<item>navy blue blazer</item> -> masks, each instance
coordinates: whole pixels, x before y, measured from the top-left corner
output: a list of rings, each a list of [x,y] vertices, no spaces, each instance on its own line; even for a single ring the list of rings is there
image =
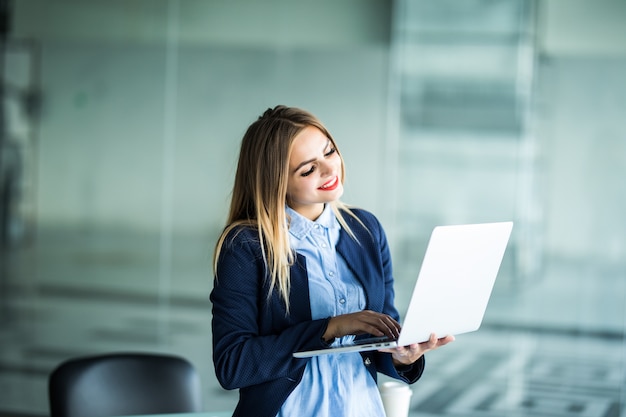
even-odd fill
[[[301,380],[308,358],[294,358],[291,353],[301,350],[324,347],[322,338],[330,318],[312,320],[309,298],[308,280],[305,257],[298,254],[295,264],[290,269],[291,288],[289,315],[276,290],[269,295],[269,275],[262,257],[257,231],[252,228],[242,227],[232,232],[226,239],[219,257],[214,285],[210,297],[212,304],[213,359],[217,378],[224,389],[240,389],[240,398],[233,416],[275,417],[285,400]],[[363,286],[366,296],[366,309],[386,313],[398,320],[399,314],[395,307],[391,258],[384,230],[374,215],[364,210],[354,209],[355,213],[365,227],[349,215],[344,216],[358,241],[353,240],[342,228],[336,248]],[[398,369],[394,368],[390,354],[372,351],[362,353],[363,363],[375,381],[378,372],[409,383],[417,381],[423,372],[424,356],[412,365]]]

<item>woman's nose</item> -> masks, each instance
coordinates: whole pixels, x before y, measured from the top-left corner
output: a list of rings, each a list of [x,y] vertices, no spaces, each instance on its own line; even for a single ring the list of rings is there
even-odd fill
[[[328,176],[333,174],[334,169],[333,165],[325,161],[320,164],[320,175],[324,177]]]

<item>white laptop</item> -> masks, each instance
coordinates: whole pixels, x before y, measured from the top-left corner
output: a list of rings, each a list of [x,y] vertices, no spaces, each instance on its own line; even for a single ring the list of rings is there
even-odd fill
[[[304,358],[322,354],[374,350],[408,345],[427,341],[433,332],[439,337],[462,334],[478,330],[482,322],[495,281],[513,228],[513,222],[490,223],[440,226],[435,227],[431,235],[428,245],[398,339],[380,338],[357,339],[353,343],[308,351],[293,352],[293,357]]]

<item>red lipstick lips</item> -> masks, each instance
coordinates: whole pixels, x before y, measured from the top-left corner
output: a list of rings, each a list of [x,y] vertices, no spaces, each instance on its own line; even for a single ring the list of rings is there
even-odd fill
[[[338,177],[336,175],[334,178],[324,184],[320,187],[317,189],[324,191],[330,191],[334,190],[338,187],[339,183]]]

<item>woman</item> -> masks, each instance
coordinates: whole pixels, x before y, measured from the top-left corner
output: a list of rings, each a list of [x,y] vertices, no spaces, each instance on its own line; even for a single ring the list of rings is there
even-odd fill
[[[249,127],[242,141],[227,225],[218,241],[214,258],[215,280],[211,298],[213,305],[213,358],[218,380],[225,389],[240,389],[240,398],[233,416],[347,416],[385,416],[376,383],[377,371],[411,384],[419,379],[424,367],[424,353],[450,342],[452,337],[438,339],[433,334],[428,342],[382,351],[325,355],[303,359],[293,358],[293,352],[318,348],[363,334],[397,337],[400,329],[398,312],[395,308],[391,259],[384,231],[376,218],[367,211],[349,208],[339,200],[343,192],[344,165],[334,139],[318,119],[301,109],[279,106],[268,110]]]

